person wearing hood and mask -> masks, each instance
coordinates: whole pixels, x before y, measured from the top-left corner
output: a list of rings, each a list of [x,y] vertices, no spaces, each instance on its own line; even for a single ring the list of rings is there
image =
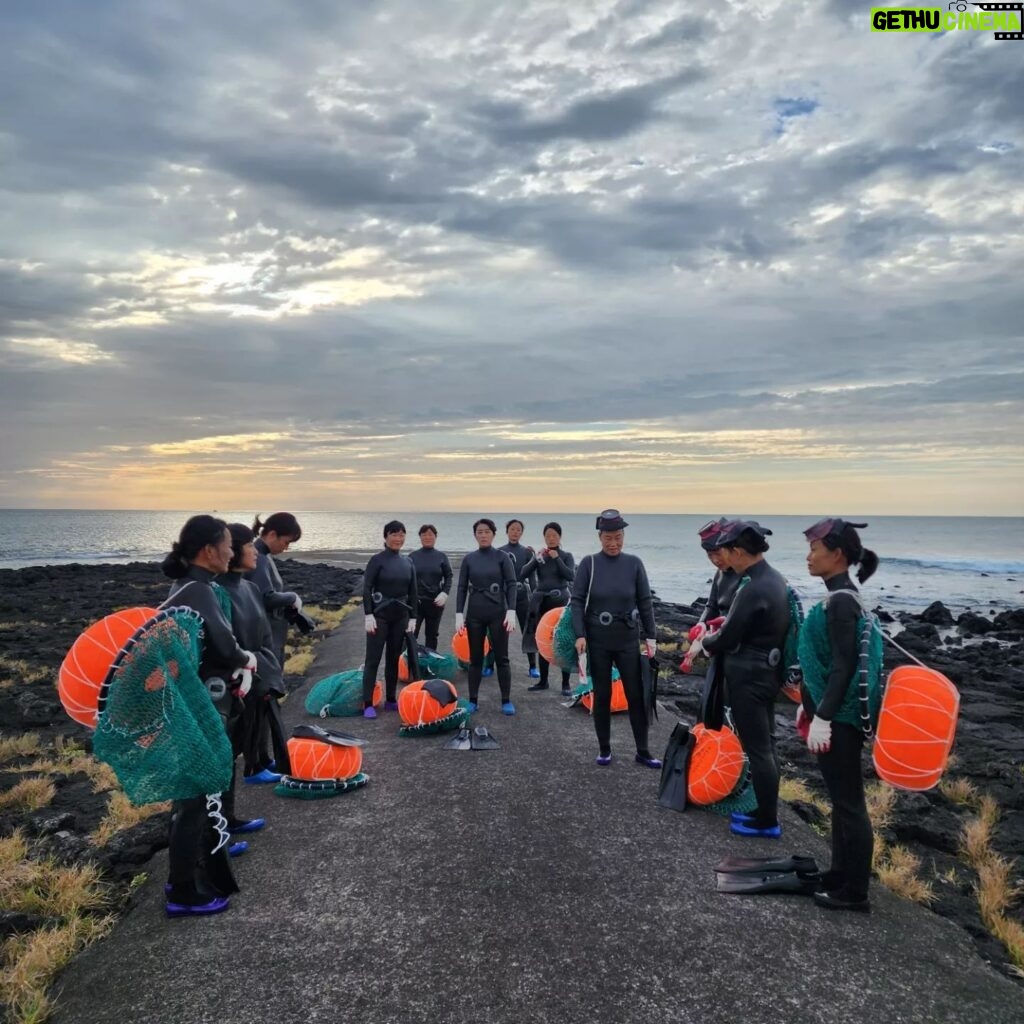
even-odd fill
[[[823,580],[828,593],[823,616],[816,607],[808,616],[801,631],[800,650],[802,704],[798,710],[798,730],[807,726],[807,747],[815,754],[832,804],[831,865],[821,876],[821,891],[812,894],[816,903],[827,908],[869,912],[868,890],[873,854],[873,831],[866,803],[861,757],[865,736],[858,686],[859,652],[864,611],[857,588],[850,577],[850,566],[860,566],[856,577],[862,584],[876,571],[879,561],[874,551],[864,548],[857,530],[868,525],[831,518],[820,521],[803,532],[810,546],[807,558],[808,573]],[[869,717],[876,716],[881,697],[876,679],[873,693],[869,691]]]
[[[624,531],[628,524],[617,509],[607,509],[597,516],[596,525],[602,550],[581,560],[573,582],[570,605],[578,655],[587,655],[593,686],[593,718],[599,749],[597,765],[606,766],[612,763],[611,725],[612,669],[618,667],[627,701],[629,719],[636,748],[635,761],[647,767],[661,769],[661,761],[652,756],[648,747],[648,715],[644,694],[640,646],[643,642],[647,658],[655,657],[656,637],[652,595],[645,567],[638,557],[623,553]]]
[[[786,579],[763,558],[769,546],[765,538],[773,532],[754,521],[739,520],[725,525],[714,539],[716,549],[723,551],[728,566],[740,579],[728,616],[718,632],[707,634],[700,642],[709,655],[722,655],[727,697],[737,732],[748,758],[757,807],[751,815],[735,815],[730,830],[738,834],[771,839],[781,835],[778,813],[779,765],[775,745],[774,704],[783,682],[783,652],[790,621],[790,608]]]
[[[698,531],[702,548],[716,571],[704,611],[699,621],[706,622],[727,615],[739,583],[739,578],[729,566],[723,553],[716,546],[716,539],[723,529],[730,521],[724,517],[706,524]]]

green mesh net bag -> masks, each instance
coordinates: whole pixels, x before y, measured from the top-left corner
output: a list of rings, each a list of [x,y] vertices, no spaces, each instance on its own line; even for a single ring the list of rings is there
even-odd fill
[[[572,671],[577,667],[576,638],[572,623],[571,607],[566,606],[563,610],[553,633],[552,643],[554,662],[560,668],[567,671]]]
[[[402,725],[399,729],[399,735],[403,737],[413,737],[438,734],[455,730],[468,723],[472,715],[468,700],[464,698],[459,698],[456,710],[450,714],[439,720],[421,725],[410,726]]]
[[[220,793],[231,785],[233,754],[222,720],[199,673],[203,619],[191,609],[171,608],[161,612],[139,628],[118,654],[100,691],[97,725],[92,747],[97,758],[111,766],[130,801],[137,805]]]
[[[484,670],[493,669],[495,664],[495,659],[492,652],[488,650],[483,659],[482,667]],[[456,659],[457,666],[464,671],[468,671],[471,666],[470,662]],[[447,679],[449,677],[439,677]],[[451,678],[447,681],[453,681]]]
[[[458,660],[451,654],[445,654],[420,646],[417,655],[421,678],[426,679],[436,678],[451,682],[455,681],[459,666]]]
[[[362,669],[355,669],[331,675],[313,685],[305,699],[305,708],[308,713],[322,717],[351,717],[361,715],[363,711]]]
[[[274,791],[276,795],[295,799],[315,800],[335,797],[362,787],[368,783],[369,777],[366,773],[360,772],[350,778],[346,779],[314,781],[305,781],[294,779],[286,775],[282,777],[275,787]]]

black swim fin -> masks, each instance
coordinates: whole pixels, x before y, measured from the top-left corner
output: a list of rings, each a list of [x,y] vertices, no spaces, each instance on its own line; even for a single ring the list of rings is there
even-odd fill
[[[788,872],[798,872],[802,874],[816,874],[820,871],[814,857],[797,855],[781,858],[756,858],[726,857],[715,866],[715,872],[735,874],[746,873],[752,874]]]
[[[500,748],[498,742],[485,726],[478,726],[473,731],[471,735],[471,750],[491,750]]]
[[[352,734],[333,729],[325,729],[319,726],[306,724],[302,724],[295,727],[292,734],[293,738],[310,738],[326,743],[339,746],[365,746],[366,740]]]
[[[657,692],[660,667],[656,658],[641,655],[641,681],[645,713],[649,725],[653,725],[658,716],[657,705]]]
[[[662,761],[662,770],[660,779],[658,800],[661,805],[681,812],[685,810],[687,802],[689,761],[696,740],[685,723],[677,722],[670,737]]]
[[[444,749],[461,750],[469,750],[472,748],[471,737],[471,732],[469,728],[464,726],[450,739],[444,745]]]
[[[820,875],[816,872],[808,874],[796,871],[749,873],[730,873],[718,871],[716,875],[716,887],[719,892],[739,894],[756,894],[785,893],[809,895],[820,887]]]

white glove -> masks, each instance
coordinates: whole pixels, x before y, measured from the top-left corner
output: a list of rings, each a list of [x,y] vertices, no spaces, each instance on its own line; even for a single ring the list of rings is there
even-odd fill
[[[798,704],[795,721],[796,730],[800,730],[807,718],[807,715],[802,704]]]
[[[648,658],[654,658],[656,654],[656,639],[649,638],[645,640],[647,654]]]
[[[448,597],[447,593],[441,591],[435,598],[433,602],[435,606],[443,608],[446,603]]]
[[[456,630],[460,635],[465,632],[464,613],[456,613],[455,618]]]
[[[231,678],[237,685],[237,689],[238,693],[241,697],[245,697],[251,689],[253,677],[253,672],[248,668],[237,668],[232,673]]]
[[[832,726],[830,721],[822,719],[816,715],[812,720],[807,740],[808,749],[813,753],[823,753],[830,750]]]
[[[504,627],[506,632],[510,634],[516,629],[516,611],[511,609],[506,612],[504,620]]]
[[[376,632],[377,626],[376,620],[373,614],[365,615],[365,629],[368,634],[372,634]]]
[[[406,632],[409,633],[415,634],[418,620],[411,618],[408,623]]]
[[[256,670],[257,666],[257,660],[256,655],[252,652],[242,649],[242,653],[247,656],[247,664],[243,667],[251,672]]]
[[[301,599],[297,594],[292,606],[296,612],[301,611],[303,604]]]

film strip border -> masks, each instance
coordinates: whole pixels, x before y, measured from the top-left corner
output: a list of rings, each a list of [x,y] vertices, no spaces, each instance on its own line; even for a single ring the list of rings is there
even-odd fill
[[[1017,12],[1023,28],[1024,26],[1024,2],[1009,2],[1007,3],[971,3],[975,7],[989,12],[1012,11]],[[996,31],[993,36],[997,40],[1019,40],[1024,39],[1024,31],[1011,32],[1003,31]]]

